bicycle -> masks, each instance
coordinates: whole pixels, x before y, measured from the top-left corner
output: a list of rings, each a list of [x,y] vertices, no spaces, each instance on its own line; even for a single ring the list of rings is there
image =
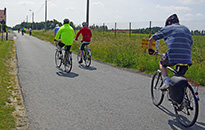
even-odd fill
[[[174,108],[175,112],[175,115],[179,123],[185,127],[190,127],[194,125],[197,120],[199,108],[198,101],[199,100],[198,93],[194,88],[191,83],[188,82],[188,84],[184,93],[182,103],[180,104],[177,103],[170,98],[170,88],[166,90],[161,90],[160,87],[162,87],[163,83],[163,79],[162,74],[160,70],[157,70],[153,76],[152,78],[151,87],[151,93],[153,104],[158,107],[161,104],[166,93],[166,92],[168,93],[167,96],[169,100],[172,104]],[[177,70],[170,67],[167,67],[168,69],[169,70],[175,74],[179,74]],[[161,56],[164,54],[160,54],[159,52],[154,53]],[[178,65],[178,66],[182,66],[183,65]],[[177,67],[177,65],[175,66]]]
[[[64,51],[62,59],[60,56],[60,53],[58,48],[57,48],[55,54],[55,63],[58,68],[60,68],[63,62],[64,68],[65,70],[64,71],[68,73],[71,71],[72,67],[72,51],[67,52],[64,47],[63,49],[62,47],[63,52]],[[57,43],[56,46],[57,47]]]
[[[84,50],[82,52],[82,56],[86,67],[89,67],[91,64],[91,49],[89,49],[87,45],[85,45]],[[80,57],[81,59],[80,54],[80,48],[79,48],[77,56],[77,61],[80,61]],[[81,64],[80,62],[79,64]]]

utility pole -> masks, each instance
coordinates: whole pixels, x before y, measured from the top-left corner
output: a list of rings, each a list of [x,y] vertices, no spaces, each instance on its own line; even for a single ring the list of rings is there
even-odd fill
[[[88,28],[89,26],[89,0],[87,0],[87,15],[86,20]]]
[[[28,10],[31,12],[31,27],[33,30],[34,18],[34,11],[33,13],[31,9]]]
[[[34,21],[34,12],[32,12],[32,30],[34,27],[33,28]]]
[[[26,17],[26,29],[28,26],[28,14]]]
[[[47,0],[45,0],[45,31],[46,33],[46,28],[47,24],[46,26],[47,18]]]
[[[129,24],[129,37],[131,37],[131,32],[132,34],[131,27],[131,21]]]
[[[150,32],[149,37],[151,37],[151,24],[152,22],[150,20],[149,28]]]

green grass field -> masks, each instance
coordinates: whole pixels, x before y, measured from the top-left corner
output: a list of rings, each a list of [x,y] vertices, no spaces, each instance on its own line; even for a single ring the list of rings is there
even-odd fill
[[[132,34],[131,38],[130,39],[129,34],[123,33],[117,33],[116,38],[114,33],[93,31],[93,35],[91,45],[90,43],[89,48],[91,48],[92,52],[92,58],[104,61],[121,67],[130,68],[143,72],[147,73],[152,74],[159,68],[159,64],[160,56],[149,56],[147,52],[147,50],[141,48],[141,42],[142,38],[149,37],[149,35],[147,34]],[[205,36],[193,36],[194,45],[193,46],[192,53],[192,57],[193,65],[190,67],[185,76],[194,80],[198,82],[202,85],[204,86],[205,84],[205,57],[202,55],[205,54]],[[50,42],[53,43],[54,37],[54,31],[52,30],[47,31],[46,33],[42,30],[40,31],[33,31],[33,35],[42,39]],[[161,53],[165,53],[167,49],[167,47],[163,39],[160,42],[160,46],[159,50]],[[72,51],[77,52],[80,45],[79,41],[74,41],[72,48],[71,47]]]
[[[9,60],[10,59],[12,55],[12,51],[14,47],[14,45],[13,41],[0,41],[0,130],[9,130],[13,128],[15,128],[15,120],[13,116],[12,117],[12,112],[13,112],[15,108],[11,106],[6,105],[6,103],[10,103],[9,97],[11,97],[11,92],[8,91],[13,87],[7,88],[12,85],[12,81],[13,82],[11,77],[12,77],[9,73],[10,68],[8,59]]]

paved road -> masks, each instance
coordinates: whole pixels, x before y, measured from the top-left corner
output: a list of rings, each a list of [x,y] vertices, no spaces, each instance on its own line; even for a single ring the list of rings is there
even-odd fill
[[[150,84],[151,78],[141,74],[124,71],[108,65],[93,61],[90,68],[80,67],[76,60],[76,55],[73,54],[73,68],[70,74],[65,73],[55,67],[54,60],[54,56],[55,46],[43,41],[28,35],[21,36],[20,34],[16,33],[16,44],[19,72],[18,74],[24,98],[29,120],[29,130],[152,130],[160,130],[185,129],[180,125],[179,125],[174,116],[174,111],[170,103],[165,99],[160,108],[155,107],[152,103],[150,95]],[[194,127],[190,128],[192,130],[200,130],[205,129],[205,90],[201,87],[200,92],[201,99],[200,104],[200,113],[198,121]]]

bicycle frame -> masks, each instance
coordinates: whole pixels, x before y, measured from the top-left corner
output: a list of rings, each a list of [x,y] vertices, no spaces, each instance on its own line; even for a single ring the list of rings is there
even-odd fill
[[[61,58],[59,58],[59,54],[60,56],[59,51],[60,48],[57,46],[57,45],[56,43],[57,50],[56,48],[55,58],[55,62],[57,67],[60,68],[62,63],[63,63],[64,67],[66,72],[69,73],[71,71],[72,67],[72,51],[68,51],[64,49],[66,48],[61,48],[62,51],[65,51],[63,53],[63,57]]]
[[[187,87],[184,94],[183,99],[181,103],[176,102],[169,96],[171,96],[169,91],[172,89],[159,89],[162,87],[164,80],[163,82],[163,78],[161,70],[158,69],[155,73],[152,78],[151,87],[151,94],[152,100],[154,105],[158,107],[161,104],[166,93],[167,92],[168,92],[167,95],[168,100],[171,101],[172,104],[174,108],[176,117],[180,124],[184,126],[185,127],[190,127],[194,125],[197,120],[198,116],[199,108],[198,101],[199,99],[198,94],[194,87],[193,87],[191,83],[188,82]],[[184,77],[184,75],[187,69],[187,67],[185,67],[185,71],[183,66],[188,66],[186,65],[177,64],[175,69],[168,67],[166,68],[175,74]],[[162,56],[165,54],[161,54],[157,52],[154,53]]]

